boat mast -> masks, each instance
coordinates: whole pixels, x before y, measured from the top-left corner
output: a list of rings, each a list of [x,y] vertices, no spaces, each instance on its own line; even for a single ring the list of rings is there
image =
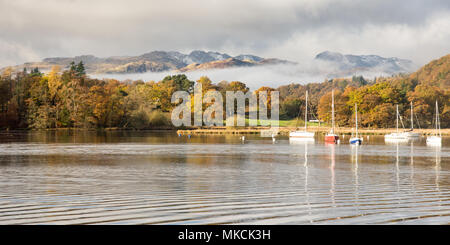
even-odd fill
[[[305,111],[305,133],[307,130],[307,121],[308,105],[308,91],[306,91],[306,97],[305,108],[306,106]]]
[[[396,106],[396,130],[398,134],[398,120],[399,116],[398,107],[398,103]]]
[[[413,108],[412,101],[410,102],[411,116],[411,132],[414,128],[413,119]]]
[[[440,123],[439,116],[438,103],[436,99],[436,128],[439,134],[439,137],[441,137]]]
[[[332,133],[334,134],[335,125],[334,114],[334,88],[332,91]]]
[[[355,112],[356,126],[356,138],[358,138],[358,124],[357,109],[357,105],[355,102]]]

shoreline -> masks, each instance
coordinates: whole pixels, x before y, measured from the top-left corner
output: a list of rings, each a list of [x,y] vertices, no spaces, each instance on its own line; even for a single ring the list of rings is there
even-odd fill
[[[38,129],[21,128],[7,129],[0,129],[0,132],[4,132],[23,131],[32,131],[37,132],[42,131],[40,132],[49,131],[56,131],[54,132],[61,131],[84,131],[88,132],[89,131],[93,132],[95,131],[99,132],[106,131],[173,131],[177,130],[177,128],[171,127],[165,127],[146,129],[139,129],[123,128],[119,128],[115,127],[113,128],[58,128]]]
[[[181,128],[167,127],[161,127],[149,129],[110,128],[91,129],[73,128],[62,128],[40,129],[0,129],[0,132],[24,132],[28,131],[41,132],[62,132],[67,131],[90,132],[103,132],[126,131],[134,132],[147,131],[176,131],[177,134],[186,135],[225,135],[234,134],[238,135],[253,134],[261,134],[261,130],[271,131],[270,127],[264,127],[260,126],[254,127],[185,127]],[[385,135],[396,131],[396,128],[388,128],[366,129],[358,129],[358,134],[363,135]],[[331,127],[308,126],[308,132],[314,132],[319,135],[323,135],[330,131]],[[294,127],[278,127],[278,135],[288,136],[289,132],[297,130],[302,131],[303,127],[296,128]],[[340,135],[351,135],[354,130],[353,128],[342,127],[336,129],[336,133]],[[435,129],[414,129],[414,132],[417,132],[424,136],[428,135],[432,135],[435,133]],[[450,128],[441,129],[442,136],[450,136]],[[408,130],[399,130],[401,132]]]
[[[233,128],[221,127],[214,127],[210,128],[181,129],[177,130],[177,134],[186,135],[212,135],[235,134],[261,134],[261,130],[270,130],[270,127],[237,127]],[[364,135],[383,135],[391,133],[397,130],[394,128],[382,128],[378,129],[359,129],[357,134]],[[316,134],[323,135],[330,131],[331,127],[316,127],[312,126],[307,128],[309,132],[315,132]],[[302,131],[304,128],[286,127],[279,127],[278,133],[279,135],[288,136],[289,132],[297,130]],[[351,135],[354,130],[355,129],[343,127],[336,129],[336,133],[340,135]],[[414,129],[414,132],[417,132],[424,136],[428,135],[432,135],[435,133],[435,129]],[[444,136],[450,136],[450,128],[445,129],[441,129],[441,134]],[[408,130],[398,130],[402,132]]]

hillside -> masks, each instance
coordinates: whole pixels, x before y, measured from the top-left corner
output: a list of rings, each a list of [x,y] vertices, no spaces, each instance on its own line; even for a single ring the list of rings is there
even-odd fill
[[[450,90],[450,54],[442,57],[438,59],[434,60],[422,67],[418,70],[410,75],[410,79],[416,79],[419,83],[424,84],[436,86],[448,91]]]
[[[196,70],[222,69],[226,68],[239,67],[248,67],[262,65],[267,65],[290,64],[296,64],[292,62],[271,58],[272,59],[255,58],[256,56],[252,57],[244,56],[237,56],[241,59],[235,58],[229,58],[224,60],[220,60],[203,63],[199,64],[200,63],[193,63],[184,67],[180,69],[176,70],[176,72],[188,72]]]

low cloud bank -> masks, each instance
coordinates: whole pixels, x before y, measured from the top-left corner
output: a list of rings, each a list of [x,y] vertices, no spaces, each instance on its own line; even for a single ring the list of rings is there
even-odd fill
[[[370,70],[358,71],[352,73],[348,73],[343,74],[338,68],[324,62],[315,62],[308,64],[286,65],[275,65],[251,67],[241,67],[221,69],[205,70],[200,70],[183,73],[191,80],[197,80],[202,76],[207,76],[215,83],[222,81],[240,81],[245,83],[252,90],[260,88],[262,86],[267,86],[275,88],[292,83],[303,84],[314,82],[321,82],[327,79],[339,77],[350,77],[354,75],[361,75],[367,78],[371,79],[375,77],[386,76],[391,76],[378,67]],[[163,80],[164,76],[178,74],[170,71],[167,72],[154,72],[142,73],[120,74],[91,74],[90,76],[95,78],[102,79],[133,80],[142,80],[146,82]]]

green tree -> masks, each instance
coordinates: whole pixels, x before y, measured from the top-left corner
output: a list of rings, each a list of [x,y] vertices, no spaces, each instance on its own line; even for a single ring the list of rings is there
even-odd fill
[[[194,92],[193,91],[193,88],[195,83],[193,81],[189,80],[185,74],[179,74],[177,75],[167,76],[160,82],[165,83],[171,83],[176,89],[176,91],[186,91],[190,93]]]

